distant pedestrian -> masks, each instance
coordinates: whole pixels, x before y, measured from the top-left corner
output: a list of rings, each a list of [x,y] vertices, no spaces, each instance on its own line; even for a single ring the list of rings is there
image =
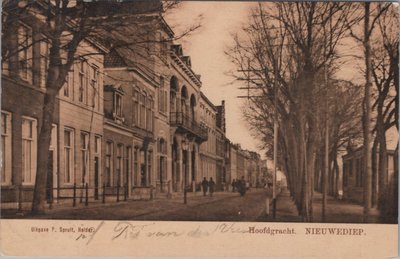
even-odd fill
[[[209,184],[209,189],[210,195],[212,198],[214,190],[215,186],[215,182],[214,182],[212,177],[211,177],[208,184]]]
[[[203,192],[203,194],[205,197],[209,186],[209,182],[207,180],[205,176],[204,178],[201,184],[202,184]]]
[[[242,176],[241,180],[239,182],[239,191],[241,196],[244,196],[246,192],[246,182],[244,178],[244,176]]]
[[[236,190],[236,179],[233,179],[232,184],[231,182],[232,188],[232,192],[235,192]]]

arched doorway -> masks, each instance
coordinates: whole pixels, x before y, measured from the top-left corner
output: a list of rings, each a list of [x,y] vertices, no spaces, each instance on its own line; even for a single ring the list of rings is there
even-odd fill
[[[197,105],[195,96],[192,94],[190,98],[190,116],[192,120],[196,120],[195,113],[196,104]]]
[[[172,146],[172,186],[172,191],[177,192],[177,189],[179,180],[180,176],[179,178],[178,155],[178,146],[176,138],[174,136]]]
[[[172,113],[176,113],[177,111],[177,105],[176,100],[179,87],[178,84],[178,79],[174,76],[172,76],[170,82],[170,112]]]
[[[192,182],[196,182],[197,178],[196,171],[196,150],[195,145],[192,149],[191,154],[191,163],[192,169],[191,167],[192,175]]]
[[[186,86],[183,86],[181,90],[181,111],[184,117],[188,116],[188,106],[187,108],[188,100],[188,92]]]
[[[165,182],[167,178],[166,174],[167,170],[167,150],[166,141],[163,139],[165,138],[160,138],[158,145],[159,158],[158,165],[158,181],[159,179],[160,186],[159,190],[162,192],[164,192],[165,188]]]

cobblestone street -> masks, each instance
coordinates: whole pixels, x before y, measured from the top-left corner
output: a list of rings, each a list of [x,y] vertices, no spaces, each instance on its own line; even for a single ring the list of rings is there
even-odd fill
[[[67,204],[61,205],[55,205],[53,209],[48,209],[46,214],[38,216],[31,216],[27,210],[22,214],[18,214],[16,210],[3,210],[1,214],[2,218],[15,218],[60,219],[78,219],[83,220],[87,219],[98,220],[150,220],[173,221],[244,221],[275,222],[301,222],[302,218],[298,214],[297,209],[289,193],[285,188],[278,196],[276,218],[274,219],[272,213],[272,202],[270,198],[269,215],[266,214],[266,204],[267,192],[263,189],[252,189],[242,198],[238,193],[228,192],[220,192],[214,193],[214,197],[204,196],[200,193],[189,193],[187,199],[187,204],[183,204],[183,195],[179,194],[170,199],[160,195],[153,200],[131,201],[133,200],[123,201],[118,203],[109,201],[105,205],[100,202],[92,203],[87,207],[81,204],[74,208]],[[338,200],[328,197],[328,212],[327,222],[338,223],[363,223],[363,206],[342,200]],[[321,222],[321,194],[315,192],[313,206],[313,222]],[[379,223],[379,216],[377,210],[372,210],[369,220],[370,223]]]
[[[257,221],[259,217],[265,213],[265,205],[266,193],[263,189],[257,190],[255,189],[248,192],[244,197],[240,197],[238,193],[226,192],[215,193],[213,197],[207,196],[205,197],[199,193],[194,194],[190,193],[187,199],[187,204],[183,204],[183,196],[176,196],[171,199],[160,197],[150,201],[129,201],[117,203],[95,204],[90,204],[87,208],[80,204],[77,208],[55,206],[55,208],[47,211],[45,215],[37,216],[28,215],[27,212],[23,215],[18,216],[15,210],[2,210],[2,218],[25,218],[23,217],[36,218],[67,219],[84,219],[125,220],[165,220],[216,221],[220,220],[229,221]]]

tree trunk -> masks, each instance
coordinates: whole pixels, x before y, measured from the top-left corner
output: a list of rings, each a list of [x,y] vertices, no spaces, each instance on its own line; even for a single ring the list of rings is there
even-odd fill
[[[336,199],[338,196],[339,190],[338,186],[339,180],[339,167],[337,159],[337,153],[336,156],[335,155],[333,163],[334,179],[334,193],[333,195]]]
[[[51,88],[48,88],[45,94],[44,99],[43,110],[43,114],[38,141],[37,160],[37,170],[36,174],[34,192],[32,204],[32,214],[39,214],[44,213],[46,201],[46,189],[48,164],[49,146],[50,148],[51,134],[54,111],[55,107],[57,91]]]
[[[365,7],[364,28],[364,40],[365,52],[366,74],[366,80],[364,96],[364,121],[363,119],[364,127],[363,133],[364,135],[364,181],[364,222],[367,223],[368,221],[371,205],[371,191],[372,187],[371,183],[372,178],[371,157],[371,149],[370,145],[371,135],[371,124],[370,120],[371,116],[371,103],[370,99],[371,89],[371,61],[370,38],[369,32],[370,28],[370,24],[369,20],[370,16],[370,2],[364,3]]]
[[[384,207],[386,203],[385,201],[386,193],[388,185],[387,168],[387,149],[386,142],[385,131],[383,128],[384,125],[379,125],[379,129],[380,128],[377,132],[377,136],[379,143],[379,162],[378,160],[379,167],[378,165],[379,171],[379,193],[378,208],[382,208]]]
[[[377,156],[377,152],[378,144],[377,137],[375,137],[375,138],[372,149],[372,165],[371,163],[372,169],[372,201],[371,205],[372,207],[376,207],[378,203],[378,196],[379,198],[378,192],[379,188],[378,187],[378,182],[379,184],[378,178],[379,174],[378,173]]]

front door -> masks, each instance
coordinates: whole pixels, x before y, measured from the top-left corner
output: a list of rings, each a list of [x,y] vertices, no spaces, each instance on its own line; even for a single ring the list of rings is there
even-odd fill
[[[52,203],[53,199],[53,150],[49,150],[48,163],[47,175],[46,194],[46,198],[48,203]]]
[[[94,196],[95,200],[98,200],[99,192],[99,157],[95,157],[94,164]]]

